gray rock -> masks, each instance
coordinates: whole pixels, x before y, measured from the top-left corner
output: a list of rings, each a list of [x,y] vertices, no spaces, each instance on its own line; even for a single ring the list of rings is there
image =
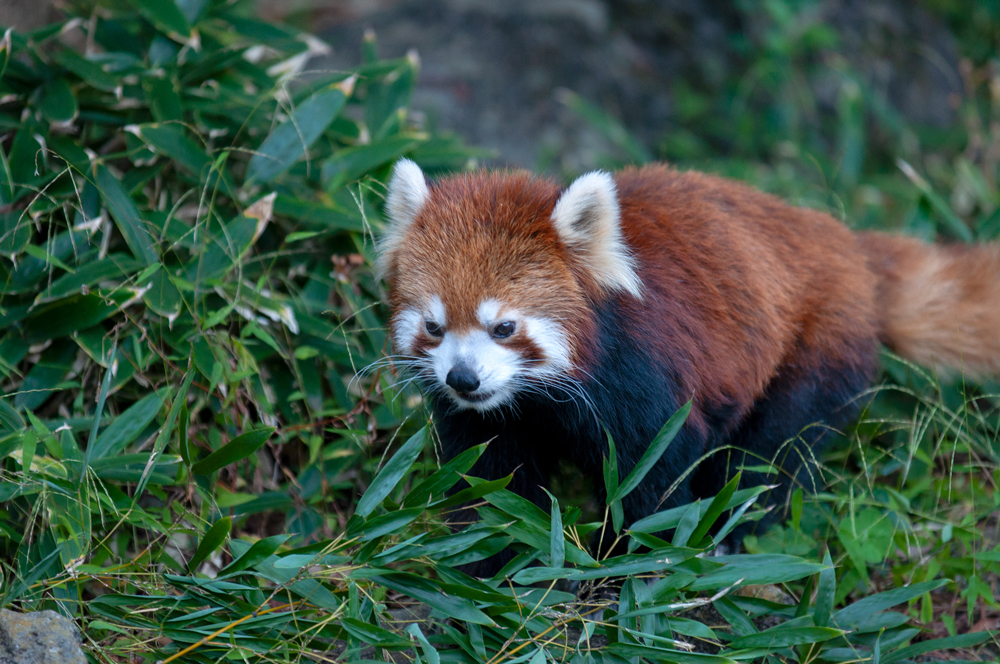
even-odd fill
[[[0,664],[86,664],[86,659],[80,647],[81,638],[79,630],[73,622],[53,611],[48,610],[30,613],[18,613],[0,608]]]
[[[680,118],[672,90],[682,83],[706,92],[723,90],[725,81],[751,65],[734,42],[750,37],[763,42],[773,23],[764,12],[739,12],[736,4],[705,0],[319,0],[315,5],[335,7],[311,26],[335,48],[332,54],[314,68],[338,70],[358,66],[361,40],[367,28],[375,29],[381,56],[400,57],[413,48],[420,54],[421,73],[412,103],[434,127],[456,132],[472,144],[497,151],[496,165],[513,165],[558,175],[597,168],[610,146],[600,133],[559,102],[559,88],[572,90],[616,116],[643,145],[655,146]],[[956,102],[963,95],[955,41],[942,21],[910,0],[824,0],[814,5],[812,16],[835,28],[841,42],[830,49],[849,62],[869,89],[910,122],[944,127],[954,123]],[[834,116],[843,80],[828,66],[801,71],[822,115]],[[713,151],[725,153],[726,145],[713,145]]]

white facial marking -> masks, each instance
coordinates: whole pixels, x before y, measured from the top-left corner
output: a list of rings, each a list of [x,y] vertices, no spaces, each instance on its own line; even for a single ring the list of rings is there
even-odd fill
[[[498,322],[498,318],[500,313],[503,308],[503,304],[499,300],[489,299],[481,302],[477,310],[477,315],[479,320],[485,328],[489,328],[493,323]]]
[[[550,372],[556,371],[565,372],[572,368],[570,357],[571,352],[565,330],[561,325],[552,320],[540,317],[528,317],[524,319],[525,331],[534,342],[542,351],[545,357],[544,365],[540,369]]]
[[[398,352],[409,355],[413,353],[414,342],[425,323],[425,317],[418,309],[408,308],[399,312],[393,322],[393,341]]]
[[[524,362],[517,352],[497,344],[485,330],[475,330],[464,334],[446,332],[440,344],[427,352],[433,363],[435,377],[442,386],[446,386],[448,373],[457,365],[463,364],[469,367],[479,380],[480,385],[471,396],[482,398],[481,402],[462,398],[449,387],[445,387],[454,402],[462,408],[472,408],[482,411],[491,410],[512,398],[515,393],[510,383]]]
[[[446,328],[446,312],[440,297],[435,295],[420,309],[412,308],[401,311],[394,320],[394,340],[401,352],[412,353],[415,339],[429,322],[437,323],[445,330],[440,342],[426,351],[435,380],[458,407],[486,412],[511,401],[519,391],[526,389],[525,381],[550,379],[571,369],[570,348],[566,331],[559,323],[543,317],[527,316],[495,299],[484,300],[477,308],[477,317],[481,327],[471,329],[451,330]],[[515,335],[526,335],[542,352],[544,360],[524,358],[520,351],[510,347],[492,336],[492,330],[499,322],[510,321],[515,323]],[[478,389],[462,395],[447,385],[448,372],[460,365],[468,367],[479,381]]]
[[[442,327],[446,327],[447,322],[446,317],[446,313],[444,305],[442,301],[438,295],[433,295],[428,304],[427,313],[427,320],[436,324]]]

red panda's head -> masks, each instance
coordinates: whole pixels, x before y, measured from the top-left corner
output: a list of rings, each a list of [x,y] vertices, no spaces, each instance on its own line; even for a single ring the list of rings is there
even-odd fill
[[[488,411],[511,401],[521,392],[537,392],[560,386],[571,389],[587,334],[593,334],[592,300],[614,290],[640,298],[641,287],[632,256],[622,237],[615,183],[609,174],[597,172],[582,176],[562,193],[557,185],[524,173],[478,173],[445,178],[429,187],[418,165],[405,159],[398,162],[389,186],[386,208],[389,223],[379,243],[378,270],[390,284],[391,330],[396,352],[406,357],[425,384],[461,408]]]

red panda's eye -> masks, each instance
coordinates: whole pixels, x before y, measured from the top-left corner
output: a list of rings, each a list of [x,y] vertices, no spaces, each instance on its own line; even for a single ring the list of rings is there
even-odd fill
[[[428,333],[432,336],[437,337],[443,337],[444,331],[441,326],[436,323],[428,321],[426,324],[426,329]]]
[[[506,321],[501,323],[500,323],[494,327],[492,335],[495,338],[501,339],[510,337],[514,332],[516,328],[516,324],[512,321]]]

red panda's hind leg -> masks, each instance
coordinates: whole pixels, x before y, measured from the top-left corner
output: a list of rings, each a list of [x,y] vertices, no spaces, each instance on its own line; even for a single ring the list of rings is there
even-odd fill
[[[811,493],[823,489],[824,478],[819,459],[823,447],[856,418],[862,403],[858,396],[869,386],[876,369],[876,347],[873,339],[858,339],[849,345],[849,351],[832,360],[827,354],[806,351],[802,347],[775,377],[749,413],[731,435],[717,438],[716,453],[700,465],[692,480],[692,490],[700,498],[711,498],[742,469],[741,488],[775,484],[766,501],[774,507],[766,519],[756,524],[746,524],[729,535],[730,544],[738,547],[746,533],[761,532],[783,513],[790,493],[797,486]]]

